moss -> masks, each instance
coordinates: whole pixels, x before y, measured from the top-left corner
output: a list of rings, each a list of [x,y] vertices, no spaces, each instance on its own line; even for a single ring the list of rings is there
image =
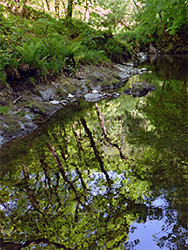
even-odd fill
[[[9,107],[5,106],[0,106],[0,114],[3,114],[1,113],[6,114],[7,114],[7,113],[9,109]]]

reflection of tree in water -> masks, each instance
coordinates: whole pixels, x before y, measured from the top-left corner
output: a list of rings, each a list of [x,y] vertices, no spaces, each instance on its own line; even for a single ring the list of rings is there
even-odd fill
[[[169,55],[160,55],[162,56],[152,55],[153,54],[149,55],[149,60],[150,62],[148,66],[149,66],[150,70],[152,70],[157,77],[159,79],[171,80],[169,79],[177,80],[185,80],[187,77],[187,55],[173,55],[175,56]],[[147,68],[147,61],[146,63],[145,62]]]
[[[162,101],[147,98],[149,105],[145,107],[141,105],[144,110],[144,115],[138,114],[138,117],[130,116],[130,112],[122,111],[121,105],[115,105],[118,100],[106,107],[97,104],[80,118],[74,120],[71,124],[64,121],[56,125],[54,129],[49,131],[45,141],[37,144],[31,148],[28,157],[16,165],[14,172],[8,172],[1,180],[1,193],[0,221],[2,229],[0,233],[0,240],[3,249],[31,249],[35,244],[38,249],[133,249],[139,241],[128,243],[128,233],[133,230],[130,226],[133,221],[144,222],[148,219],[161,219],[164,215],[162,209],[152,205],[152,201],[163,194],[168,204],[165,211],[167,221],[166,226],[174,226],[168,235],[158,241],[161,246],[166,242],[175,249],[180,249],[185,246],[185,234],[182,228],[186,228],[186,210],[187,212],[185,177],[184,149],[178,150],[164,143],[168,129],[164,130],[165,126],[169,127],[170,132],[168,136],[171,141],[174,137],[178,148],[180,143],[175,132],[178,131],[172,126],[179,126],[179,122],[173,123],[171,119],[163,119],[158,123],[158,113],[164,118],[167,111],[164,107],[170,107],[171,99],[166,97],[164,88]],[[137,151],[137,158],[134,154],[125,155],[130,151],[125,146],[132,148]],[[178,103],[177,110],[173,110],[173,114],[182,114]],[[137,141],[132,139],[131,134],[136,134]],[[134,124],[133,130],[129,128],[130,123]],[[156,108],[157,104],[157,114],[151,114]],[[162,148],[158,147],[159,143],[166,145]],[[182,120],[181,131],[185,131]],[[156,97],[160,99],[160,92]],[[142,152],[140,158],[138,152]],[[127,141],[132,144],[128,145]]]
[[[164,81],[163,86],[157,90],[155,94],[147,98],[147,105],[143,104],[139,105],[137,112],[138,115],[132,116],[128,113],[130,130],[128,141],[136,146],[136,148],[143,147],[142,158],[139,162],[139,165],[134,168],[135,175],[142,180],[148,180],[151,184],[151,188],[154,197],[160,196],[162,194],[168,204],[166,208],[166,225],[163,229],[167,231],[171,228],[170,232],[166,235],[157,240],[160,247],[165,245],[172,249],[186,249],[187,229],[188,208],[187,199],[187,180],[186,176],[187,168],[187,117],[186,104],[187,100],[186,87],[186,82],[168,81]],[[135,138],[135,133],[138,136]]]
[[[136,189],[138,184],[138,180],[128,174],[129,164],[127,158],[123,155],[122,150],[118,144],[112,142],[106,130],[104,137],[110,147],[115,147],[119,152],[119,156],[110,159],[105,157],[101,149],[104,142],[102,138],[98,139],[93,133],[90,122],[89,123],[86,117],[74,122],[72,126],[63,124],[59,125],[50,133],[45,145],[40,151],[33,148],[30,153],[32,157],[29,162],[24,162],[16,167],[14,174],[7,174],[2,181],[1,196],[1,219],[2,230],[1,233],[1,244],[4,249],[22,249],[33,245],[37,245],[37,249],[43,249],[45,245],[47,249],[100,249],[104,248],[113,249],[120,247],[126,242],[130,224],[133,220],[145,221],[148,213],[153,217],[161,218],[161,210],[145,204],[142,195],[148,189],[139,181],[139,193]],[[102,114],[98,105],[97,108],[98,115],[95,112],[96,120],[100,112],[100,119],[102,119]],[[102,129],[100,126],[101,120],[98,123],[100,131],[104,132],[105,123]]]

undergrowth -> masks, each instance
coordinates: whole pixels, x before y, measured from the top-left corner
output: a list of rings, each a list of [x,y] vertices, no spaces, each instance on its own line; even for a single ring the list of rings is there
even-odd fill
[[[0,6],[1,10],[0,21],[1,28],[0,33],[0,76],[1,88],[6,81],[10,84],[17,82],[21,83],[27,79],[34,77],[39,83],[41,79],[48,79],[57,75],[63,71],[65,73],[73,76],[80,64],[88,64],[103,65],[108,64],[112,61],[119,62],[126,60],[131,55],[124,44],[118,43],[112,35],[101,31],[96,31],[86,24],[78,20],[73,19],[71,27],[68,30],[63,19],[56,20],[56,19],[47,14],[39,12],[37,15],[27,18],[23,18],[8,11],[4,6]]]

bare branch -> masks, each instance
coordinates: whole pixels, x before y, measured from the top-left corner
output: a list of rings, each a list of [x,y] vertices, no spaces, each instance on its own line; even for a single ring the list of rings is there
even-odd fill
[[[65,171],[57,153],[55,149],[51,143],[49,142],[46,143],[47,147],[52,154],[53,157],[56,162],[57,165],[65,182],[68,183],[70,187],[74,192],[76,196],[76,200],[80,202],[81,204],[82,202],[80,200],[79,196],[76,189],[75,188],[73,184],[68,178],[66,175]]]
[[[27,185],[26,186],[26,191],[29,199],[31,203],[35,210],[41,213],[43,212],[39,211],[38,206],[37,208],[38,202],[35,197],[33,193],[33,190],[29,187],[29,183],[28,183],[30,178],[28,173],[27,168],[24,164],[23,167],[23,172],[25,180]]]
[[[127,160],[129,158],[125,156],[122,152],[122,150],[118,144],[114,143],[113,144],[109,136],[108,135],[106,127],[104,123],[104,121],[101,110],[100,110],[98,105],[96,102],[95,106],[97,110],[98,117],[101,125],[101,127],[103,131],[105,140],[107,141],[108,145],[112,146],[118,149],[118,150],[120,154],[121,159]]]
[[[38,239],[30,241],[26,241],[25,243],[16,243],[6,240],[5,240],[2,238],[0,238],[0,245],[2,249],[7,250],[22,250],[20,249],[33,245],[31,246],[36,245],[38,245],[42,243],[45,243],[50,245],[52,244],[58,248],[59,249],[70,250],[74,250],[71,248],[67,248],[65,245],[53,242],[52,243],[49,239],[41,238],[43,239]],[[76,250],[76,248],[73,249]]]
[[[104,174],[109,184],[110,183],[111,183],[110,177],[109,176],[107,172],[104,167],[104,164],[101,157],[99,152],[97,148],[91,132],[88,127],[86,122],[84,118],[81,118],[81,122],[89,138],[91,146],[92,147],[96,158],[100,166],[101,170]]]

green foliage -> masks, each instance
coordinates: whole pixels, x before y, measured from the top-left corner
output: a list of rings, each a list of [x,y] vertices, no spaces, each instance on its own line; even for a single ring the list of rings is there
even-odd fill
[[[110,0],[101,1],[103,0],[99,0],[97,1],[96,1],[94,6],[97,7],[92,10],[90,18],[89,23],[91,23],[97,27],[97,29],[103,29],[111,31],[109,32],[117,33],[119,28],[118,26],[125,24],[125,19],[130,1],[126,1],[118,0],[114,1]]]
[[[36,41],[36,42],[32,40],[31,42],[25,43],[24,42],[23,46],[17,46],[17,49],[20,54],[21,58],[22,56],[23,63],[26,63],[30,65],[28,66],[34,67],[34,66],[38,67],[40,62],[45,60],[45,57],[49,55],[47,54],[46,56],[44,44],[42,41]]]
[[[111,60],[116,61],[120,61],[127,58],[127,48],[113,39],[112,35],[107,35],[103,32],[95,30],[88,25],[81,21],[73,19],[71,25],[67,31],[66,22],[62,19],[57,20],[49,15],[39,12],[39,15],[31,18],[23,18],[10,12],[3,6],[6,16],[2,15],[2,20],[0,20],[2,27],[0,34],[0,58],[1,78],[4,82],[6,78],[11,81],[20,74],[23,80],[28,77],[33,77],[32,72],[35,72],[35,77],[50,76],[57,74],[62,71],[64,71],[69,74],[74,73],[80,63],[86,63],[103,64],[107,63]],[[29,12],[33,12],[31,8]],[[11,72],[18,72],[15,74]]]
[[[100,51],[100,49],[96,54],[96,51],[94,50],[87,49],[89,48],[85,46],[86,47],[82,47],[82,48],[79,52],[78,57],[78,61],[82,64],[86,64],[103,65],[108,63],[109,62],[110,64],[110,60],[105,56],[105,51],[103,50]]]
[[[126,32],[126,34],[130,39],[134,39],[142,44],[146,45],[150,43],[164,47],[168,45],[170,42],[174,42],[174,38],[176,34],[175,42],[180,42],[181,36],[182,31],[186,34],[187,22],[187,0],[177,0],[179,1],[173,0],[168,1],[164,0],[163,1],[157,0],[141,0],[142,6],[133,17],[136,22],[133,31]],[[184,38],[184,43],[186,42]]]
[[[99,0],[95,2],[91,1],[91,7],[85,6],[85,10],[89,10],[90,16],[87,23],[72,17],[71,24],[67,26],[67,20],[62,18],[57,19],[42,11],[47,4],[55,4],[55,2],[42,1],[40,5],[38,1],[21,1],[17,2],[13,1],[9,1],[6,8],[3,3],[0,6],[0,22],[1,26],[0,35],[0,77],[3,82],[10,79],[9,72],[17,70],[18,74],[23,75],[22,69],[27,65],[27,69],[22,80],[27,77],[31,77],[32,72],[37,72],[36,77],[58,75],[62,70],[69,74],[74,74],[80,63],[87,63],[104,64],[110,61],[121,63],[130,58],[133,52],[133,48],[145,46],[151,43],[155,46],[164,47],[169,45],[169,52],[175,48],[170,43],[181,46],[186,39],[186,23],[187,17],[186,4],[185,0],[176,1],[176,0],[165,1],[153,0],[134,1],[135,9],[131,11],[131,5],[130,1],[114,1],[110,0],[102,1]],[[73,8],[77,5],[82,9],[84,2],[82,1],[74,2],[68,1]],[[113,35],[121,30],[121,32],[115,38]],[[32,8],[33,4],[40,10],[36,10]],[[11,79],[13,78],[13,73]]]
[[[106,51],[107,56],[113,61],[118,62],[120,62],[126,59],[126,58],[130,58],[130,54],[129,53],[126,45],[122,44],[113,38],[112,37],[108,39],[104,45],[104,47]]]

